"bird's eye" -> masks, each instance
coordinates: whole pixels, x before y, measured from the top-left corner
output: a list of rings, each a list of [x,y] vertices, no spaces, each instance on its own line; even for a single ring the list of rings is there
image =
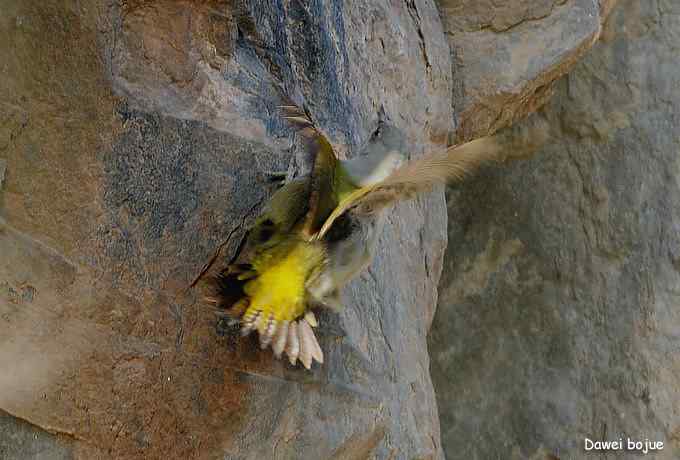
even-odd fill
[[[272,236],[274,232],[273,229],[265,228],[263,228],[259,234],[259,240],[263,242],[268,241]]]
[[[259,230],[257,236],[257,240],[263,242],[267,241],[271,238],[274,233],[275,229],[275,223],[271,219],[267,219],[262,221],[259,227]]]

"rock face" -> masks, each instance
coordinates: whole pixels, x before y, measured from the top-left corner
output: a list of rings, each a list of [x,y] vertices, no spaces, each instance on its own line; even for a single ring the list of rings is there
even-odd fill
[[[600,35],[602,22],[609,12],[614,2],[593,0],[513,0],[500,2],[492,0],[439,0],[438,3],[452,54],[453,88],[453,109],[457,124],[454,136],[456,140],[471,139],[497,130],[527,115],[543,105],[552,96],[552,82],[566,73],[591,46]]]
[[[676,55],[680,31],[680,6],[677,2],[625,0],[612,11],[599,44],[557,85],[556,96],[539,115],[549,124],[553,141],[531,160],[514,162],[506,168],[491,170],[465,188],[450,192],[449,243],[441,282],[439,304],[430,339],[432,370],[441,415],[442,441],[448,459],[527,458],[585,458],[598,454],[584,452],[584,438],[614,440],[630,438],[665,442],[664,450],[649,457],[665,459],[680,458],[680,366],[678,338],[680,327],[680,157],[679,149],[680,65]],[[625,450],[611,455],[624,460],[641,457]]]
[[[445,203],[442,190],[394,209],[374,264],[345,291],[347,308],[340,314],[326,314],[321,336],[327,363],[310,373],[290,368],[248,342],[218,335],[213,314],[198,302],[199,294],[186,288],[218,247],[227,259],[273,189],[264,178],[267,172],[286,170],[292,175],[307,172],[310,162],[292,128],[280,118],[278,106],[290,102],[303,103],[342,155],[355,156],[383,117],[404,130],[416,156],[447,141],[486,134],[535,109],[548,98],[553,81],[569,69],[598,35],[613,1],[515,1],[491,15],[493,2],[410,0],[402,3],[369,1],[145,0],[4,0],[0,17],[0,367],[0,409],[35,426],[2,415],[1,439],[39,434],[36,441],[6,452],[27,458],[38,446],[50,458],[183,458],[276,459],[442,458],[436,402],[430,380],[426,336],[434,314],[446,237]],[[570,130],[592,141],[633,123],[625,111],[611,118],[603,106],[592,125],[572,107]],[[517,235],[480,258],[484,266],[515,257],[529,245]],[[575,187],[561,190],[576,201],[600,197],[600,188],[585,189],[580,175]],[[572,239],[562,257],[581,268],[582,240]],[[635,187],[633,168],[612,174],[612,186]],[[475,214],[463,227],[500,225]],[[472,287],[485,281],[483,266],[468,274]],[[657,35],[649,21],[626,29]],[[664,238],[670,238],[668,221],[653,220]],[[461,223],[452,229],[453,248],[460,247]],[[578,201],[580,214],[591,212],[590,201]],[[603,187],[605,204],[619,196]],[[591,231],[587,244],[607,242]],[[457,426],[444,417],[446,434]],[[625,87],[642,102],[641,90]],[[558,275],[574,277],[565,265]],[[479,193],[481,181],[467,193]],[[657,201],[649,202],[653,218]]]
[[[72,446],[68,439],[64,439],[60,436],[54,436],[38,428],[0,411],[0,458],[7,460],[43,459],[56,460],[72,460]]]
[[[321,335],[327,363],[311,373],[289,367],[251,343],[217,335],[214,314],[198,302],[198,293],[185,289],[221,243],[228,258],[272,189],[263,174],[280,169],[300,173],[309,167],[292,130],[276,109],[290,98],[305,105],[342,154],[353,156],[374,131],[381,115],[405,131],[416,154],[445,140],[452,126],[450,60],[436,6],[430,0],[394,6],[371,1],[321,2],[126,1],[4,1],[0,16],[0,115],[0,156],[6,169],[0,195],[0,409],[64,438],[67,451],[48,450],[50,458],[210,458],[441,458],[438,418],[429,372],[426,333],[433,316],[445,239],[446,211],[443,192],[397,207],[372,268],[345,292],[347,308],[341,315],[327,315]],[[12,436],[26,425],[1,425],[0,437]]]

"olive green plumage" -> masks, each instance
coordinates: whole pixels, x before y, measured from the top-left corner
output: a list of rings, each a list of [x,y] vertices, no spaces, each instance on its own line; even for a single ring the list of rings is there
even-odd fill
[[[331,144],[312,123],[308,115],[294,106],[284,107],[288,114],[287,118],[303,126],[301,133],[312,142],[315,155],[314,165],[310,174],[287,183],[275,192],[249,232],[244,245],[235,259],[210,281],[213,291],[207,299],[240,323],[245,335],[257,329],[262,347],[271,345],[277,357],[286,352],[292,365],[299,360],[309,369],[313,361],[323,362],[323,354],[312,329],[318,325],[311,309],[319,307],[341,308],[340,290],[369,265],[385,222],[386,210],[395,203],[428,191],[435,185],[462,179],[481,164],[497,159],[499,150],[494,138],[485,138],[457,147],[445,149],[410,161],[405,161],[406,143],[400,131],[388,125],[383,125],[357,158],[340,161]]]

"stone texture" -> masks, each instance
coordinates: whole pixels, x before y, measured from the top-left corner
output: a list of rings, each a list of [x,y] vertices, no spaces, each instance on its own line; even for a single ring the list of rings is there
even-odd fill
[[[0,457],[4,460],[72,460],[72,442],[62,437],[52,435],[29,424],[0,411]]]
[[[321,340],[328,362],[310,373],[285,366],[252,343],[217,334],[213,312],[198,303],[198,293],[185,289],[222,242],[225,259],[234,251],[247,226],[272,190],[262,175],[275,169],[301,173],[309,166],[291,128],[279,116],[277,108],[288,96],[305,105],[342,154],[353,156],[377,127],[380,112],[404,129],[417,154],[444,140],[452,127],[450,55],[435,5],[430,0],[401,4],[367,1],[339,2],[103,1],[4,1],[0,21],[0,157],[7,165],[0,203],[0,409],[73,442],[71,453],[75,459],[236,458],[442,458],[437,411],[429,374],[426,334],[433,315],[445,241],[445,205],[442,191],[396,208],[372,268],[346,290],[347,308],[341,315],[326,315]],[[28,458],[36,444],[20,447]],[[31,433],[30,426],[21,422],[17,430]]]
[[[555,97],[537,117],[549,125],[553,141],[531,160],[513,162],[503,168],[491,169],[467,187],[450,192],[449,242],[441,284],[439,304],[430,339],[432,370],[441,415],[442,441],[448,459],[529,458],[587,458],[599,456],[583,450],[584,438],[612,440],[625,437],[663,441],[666,447],[652,459],[680,458],[680,263],[680,165],[678,108],[680,104],[680,64],[676,56],[680,31],[680,5],[676,2],[622,0],[613,10],[600,40],[586,57],[557,85]],[[634,460],[643,456],[618,451],[606,457]]]
[[[347,308],[341,315],[325,314],[321,339],[328,362],[311,373],[293,369],[259,351],[255,343],[221,335],[211,311],[198,304],[199,293],[185,289],[219,246],[227,259],[272,190],[264,175],[272,171],[306,172],[310,163],[292,129],[280,118],[277,107],[289,100],[305,106],[342,155],[354,156],[384,116],[405,131],[415,155],[453,138],[465,138],[493,131],[541,105],[551,92],[551,82],[566,71],[595,39],[614,1],[518,1],[504,4],[491,15],[489,2],[378,1],[314,2],[146,0],[4,0],[0,17],[0,348],[0,408],[25,421],[3,416],[0,445],[15,456],[76,459],[261,458],[442,458],[436,402],[430,380],[426,338],[434,313],[446,239],[443,191],[396,207],[372,268],[346,290]],[[562,129],[593,140],[629,126],[632,120],[621,110],[611,117],[603,107],[590,124],[576,108]],[[513,236],[491,249],[468,276],[470,292],[486,293],[485,273],[500,261],[511,261],[527,247],[525,239]],[[627,32],[652,30],[653,22],[629,23]],[[447,437],[456,428],[445,415]],[[465,226],[485,224],[477,216]],[[453,242],[460,242],[460,230],[453,229]],[[15,435],[27,441],[12,445]]]
[[[492,0],[437,0],[451,48],[454,82],[453,107],[456,124],[454,140],[470,139],[493,132],[535,111],[549,99],[552,93],[552,83],[571,68],[600,35],[601,24],[614,2],[593,0],[516,0],[500,2]]]
[[[0,188],[1,188],[4,181],[5,174],[6,168],[6,160],[2,159],[0,159]]]

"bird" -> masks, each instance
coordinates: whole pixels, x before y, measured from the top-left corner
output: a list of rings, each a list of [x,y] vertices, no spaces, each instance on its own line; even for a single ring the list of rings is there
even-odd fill
[[[341,289],[371,264],[379,237],[384,229],[388,210],[395,204],[431,190],[434,186],[464,179],[481,165],[498,160],[500,148],[493,135],[456,146],[447,148],[410,160],[405,155],[408,145],[402,132],[389,122],[382,122],[357,157],[341,161],[326,136],[313,124],[310,114],[294,105],[281,106],[289,121],[301,126],[300,132],[314,151],[314,163],[310,173],[292,180],[279,188],[272,196],[248,232],[235,257],[215,275],[208,278],[209,293],[205,299],[239,325],[243,336],[257,330],[262,349],[271,345],[274,355],[279,359],[284,352],[293,366],[299,361],[308,370],[314,361],[323,364],[323,352],[313,331],[319,324],[313,310],[324,307],[339,311],[342,307]]]

